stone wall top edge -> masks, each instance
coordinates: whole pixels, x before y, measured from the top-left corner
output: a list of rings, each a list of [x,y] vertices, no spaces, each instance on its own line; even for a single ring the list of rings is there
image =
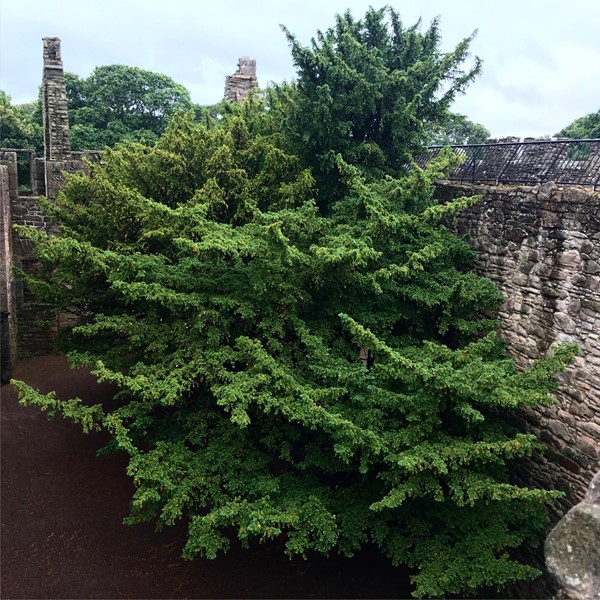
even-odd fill
[[[593,190],[588,186],[566,185],[558,185],[553,182],[549,182],[541,184],[502,184],[479,182],[463,182],[451,180],[437,180],[434,185],[441,187],[450,188],[478,189],[489,190],[498,193],[509,190],[518,191],[522,191],[528,193],[535,193],[541,190],[545,191],[562,192],[566,190],[576,190],[584,193],[590,196],[600,196],[600,190]]]

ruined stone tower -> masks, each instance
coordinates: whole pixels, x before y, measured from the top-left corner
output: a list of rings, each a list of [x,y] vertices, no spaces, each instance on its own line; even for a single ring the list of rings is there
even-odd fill
[[[42,92],[42,107],[44,134],[45,160],[65,161],[71,159],[71,146],[69,134],[69,125],[67,107],[67,100],[64,76],[63,65],[61,58],[60,39],[56,37],[45,37],[43,41],[43,69]]]
[[[44,156],[43,167],[45,195],[49,198],[55,198],[59,191],[64,186],[64,173],[85,170],[85,166],[82,160],[82,153],[72,153],[69,132],[69,123],[66,90],[60,44],[60,39],[56,37],[44,37],[43,42],[42,110],[44,131]]]
[[[239,58],[238,64],[238,68],[234,74],[226,77],[224,97],[226,101],[237,102],[244,100],[251,89],[257,87],[256,66],[256,60],[245,56]]]

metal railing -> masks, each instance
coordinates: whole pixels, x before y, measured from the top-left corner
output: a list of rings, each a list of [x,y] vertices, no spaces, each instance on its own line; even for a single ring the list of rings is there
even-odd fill
[[[450,146],[456,155],[464,158],[461,164],[451,170],[447,177],[448,180],[464,182],[478,182],[540,184],[552,181],[556,184],[590,186],[595,190],[600,187],[600,139],[579,139],[575,140],[543,140],[519,142],[496,142]],[[425,154],[416,161],[418,166],[423,167],[441,152],[444,146],[429,146]]]

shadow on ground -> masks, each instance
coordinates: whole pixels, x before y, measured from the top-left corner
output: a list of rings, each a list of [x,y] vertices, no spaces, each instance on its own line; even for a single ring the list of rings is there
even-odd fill
[[[61,419],[50,423],[39,409],[19,407],[13,387],[5,384],[2,388],[1,409],[1,475],[2,479],[1,580],[0,597],[5,598],[297,598],[407,598],[412,590],[406,572],[394,568],[373,550],[363,552],[354,559],[316,557],[308,561],[287,559],[275,545],[258,545],[249,550],[235,548],[228,554],[212,561],[201,559],[186,562],[179,556],[186,536],[183,528],[172,528],[157,534],[151,525],[130,527],[122,524],[133,489],[125,470],[126,462],[122,456],[96,457],[96,451],[106,441],[97,434],[82,434],[81,428]],[[86,370],[70,370],[64,358],[54,356],[25,360],[16,370],[15,378],[24,380],[43,391],[56,390],[59,398],[78,396],[88,401],[109,400],[114,391],[108,384],[98,384]]]

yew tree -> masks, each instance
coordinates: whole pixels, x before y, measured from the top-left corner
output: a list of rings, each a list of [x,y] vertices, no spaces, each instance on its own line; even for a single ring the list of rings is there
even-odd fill
[[[471,272],[472,249],[445,226],[457,212],[477,200],[464,197],[442,205],[433,198],[434,182],[450,160],[443,157],[425,170],[410,165],[410,147],[419,145],[420,120],[441,101],[440,84],[451,95],[467,84],[460,66],[466,55],[465,43],[451,54],[440,54],[437,24],[423,34],[417,27],[402,30],[395,12],[370,10],[363,21],[345,15],[307,51],[290,38],[299,81],[225,110],[221,120],[174,117],[156,145],[130,144],[105,152],[102,165],[92,166],[90,176],[72,175],[55,203],[44,204],[60,227],[59,236],[28,231],[46,271],[36,278],[22,274],[41,298],[77,316],[78,324],[61,332],[60,342],[73,365],[92,367],[98,379],[118,385],[118,404],[106,407],[42,395],[18,382],[22,400],[82,424],[84,430],[106,429],[112,436],[111,449],[127,453],[135,489],[128,522],[154,521],[159,528],[183,519],[189,526],[184,556],[212,557],[228,549],[232,536],[247,545],[277,539],[290,555],[337,552],[350,557],[366,543],[376,544],[393,563],[413,567],[416,597],[473,593],[475,589],[533,576],[538,572],[519,559],[518,548],[536,540],[545,525],[544,505],[556,494],[512,484],[507,465],[537,448],[533,437],[516,431],[502,418],[507,412],[552,401],[553,377],[572,351],[564,347],[524,371],[506,356],[491,316],[502,300],[492,282]],[[375,71],[360,72],[345,61],[348,53],[365,58]],[[318,135],[319,128],[335,128],[328,137]]]
[[[291,47],[292,58],[297,69],[297,80],[289,85],[275,86],[270,92],[273,99],[282,101],[284,105],[281,127],[295,150],[311,167],[324,195],[344,193],[338,189],[339,179],[336,157],[340,155],[345,161],[374,176],[399,173],[410,163],[411,156],[420,151],[430,129],[447,121],[449,108],[457,95],[461,94],[481,71],[481,60],[477,57],[470,58],[469,47],[475,33],[462,40],[452,52],[442,52],[439,19],[434,20],[423,33],[419,22],[409,27],[404,25],[398,13],[388,6],[379,10],[369,9],[363,19],[355,19],[349,11],[336,17],[335,25],[323,32],[319,30],[309,46],[304,46],[288,29],[282,27]]]

